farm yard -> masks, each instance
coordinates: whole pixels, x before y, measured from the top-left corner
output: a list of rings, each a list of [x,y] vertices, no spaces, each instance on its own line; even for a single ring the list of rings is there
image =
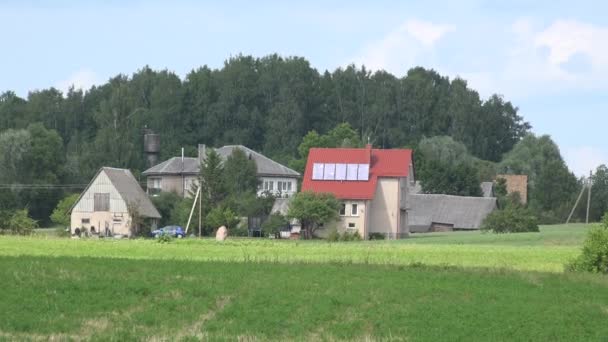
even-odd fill
[[[437,233],[420,235],[404,240],[329,243],[325,241],[290,241],[251,239],[230,239],[222,243],[211,240],[184,239],[162,244],[152,240],[85,240],[63,239],[46,236],[22,237],[0,236],[0,340],[200,340],[434,340],[571,340],[602,341],[608,337],[608,277],[585,274],[564,273],[564,265],[579,254],[587,227],[580,225],[541,227],[541,233],[505,234],[501,235],[476,232]]]

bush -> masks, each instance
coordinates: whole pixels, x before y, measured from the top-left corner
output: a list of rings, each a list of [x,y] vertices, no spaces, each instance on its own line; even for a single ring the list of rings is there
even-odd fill
[[[157,242],[160,243],[169,243],[173,241],[173,237],[171,235],[167,234],[162,234],[157,238]]]
[[[377,233],[378,232],[374,233],[370,233],[369,235],[369,239],[372,240],[384,240],[386,239],[386,235],[382,233]]]
[[[70,215],[69,211],[74,204],[77,200],[80,194],[70,194],[62,199],[57,205],[57,206],[53,211],[50,217],[52,222],[63,227],[64,229],[70,225]]]
[[[327,236],[326,240],[330,242],[336,242],[340,240],[340,235],[336,229],[332,229]]]
[[[287,220],[283,215],[277,214],[273,214],[262,224],[262,228],[265,235],[270,235],[276,237],[278,236],[281,229],[288,226],[289,222]]]
[[[326,240],[330,242],[336,242],[340,241],[344,242],[355,241],[361,241],[362,239],[358,231],[353,232],[349,232],[339,233],[336,229],[332,229],[327,236]]]
[[[17,210],[12,213],[8,221],[8,227],[12,234],[23,235],[28,235],[32,233],[34,229],[38,227],[37,222],[29,217],[29,213],[27,209],[23,209],[21,210]]]
[[[583,246],[582,254],[570,264],[566,266],[567,270],[574,271],[608,274],[608,226],[603,226],[591,229],[588,234]]]
[[[481,230],[486,231],[492,231],[495,233],[509,233],[532,232],[539,232],[538,222],[536,217],[527,209],[519,207],[508,207],[502,210],[497,210],[487,216],[482,225]]]

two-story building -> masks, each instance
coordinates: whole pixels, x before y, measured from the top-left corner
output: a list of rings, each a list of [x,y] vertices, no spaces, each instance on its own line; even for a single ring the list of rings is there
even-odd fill
[[[339,221],[327,226],[317,234],[322,235],[335,227],[339,231],[357,231],[365,240],[373,233],[381,234],[388,238],[398,238],[407,237],[409,233],[408,220],[408,189],[415,183],[412,150],[406,149],[373,149],[370,144],[363,148],[312,148],[309,154],[301,190],[334,194],[341,202]]]
[[[190,190],[197,181],[200,169],[201,162],[206,154],[206,145],[199,145],[198,158],[186,157],[173,157],[150,168],[142,173],[147,179],[147,187],[150,194],[161,192],[174,192],[183,197],[191,196]],[[297,181],[301,174],[259,153],[241,145],[227,145],[215,150],[225,162],[235,149],[240,149],[250,158],[255,161],[257,169],[257,176],[259,180],[258,196],[266,192],[282,197],[289,197],[297,192]]]

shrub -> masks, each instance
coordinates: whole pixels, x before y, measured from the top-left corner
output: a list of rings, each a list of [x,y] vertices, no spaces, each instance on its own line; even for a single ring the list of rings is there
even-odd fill
[[[374,233],[370,233],[369,235],[369,239],[372,240],[384,240],[386,239],[386,235],[382,233],[377,233],[378,232]]]
[[[13,213],[8,222],[9,228],[13,234],[24,235],[28,235],[32,233],[35,228],[37,228],[37,222],[29,217],[29,213],[27,209],[21,209],[23,210],[18,210]]]
[[[327,238],[326,240],[330,242],[336,242],[340,240],[340,235],[337,230],[338,229],[332,229],[327,236]]]
[[[80,194],[70,194],[62,199],[57,205],[57,206],[52,213],[50,218],[52,222],[64,228],[70,226],[70,215],[69,211],[74,204],[77,200]]]
[[[271,235],[277,237],[281,229],[288,226],[289,222],[287,220],[283,215],[277,214],[272,214],[262,225],[263,232],[267,235]]]
[[[492,231],[495,233],[509,233],[532,232],[539,232],[538,222],[536,217],[527,209],[519,207],[508,207],[502,210],[497,210],[487,216],[482,225],[481,229],[485,231]]]
[[[608,274],[608,227],[605,222],[603,226],[594,228],[589,231],[583,246],[582,254],[565,268],[571,271],[587,272]]]
[[[173,237],[171,235],[167,234],[162,234],[157,238],[157,242],[160,243],[169,243],[173,241]]]

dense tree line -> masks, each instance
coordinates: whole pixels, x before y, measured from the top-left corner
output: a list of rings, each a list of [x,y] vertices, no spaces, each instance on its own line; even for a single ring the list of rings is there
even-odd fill
[[[8,168],[0,174],[3,183],[86,184],[100,166],[127,167],[137,175],[146,168],[143,152],[143,129],[147,127],[161,134],[161,160],[176,155],[182,145],[190,155],[196,155],[195,146],[200,142],[214,147],[226,144],[242,144],[301,170],[306,151],[299,148],[305,135],[310,142],[326,135],[325,145],[360,145],[367,142],[381,148],[416,147],[427,137],[446,136],[464,148],[477,165],[498,165],[529,131],[530,125],[524,121],[513,104],[496,94],[484,100],[461,79],[450,79],[434,71],[419,67],[409,70],[403,78],[383,71],[371,72],[364,67],[350,66],[320,73],[304,58],[270,55],[265,57],[237,56],[226,61],[221,69],[212,69],[206,66],[193,70],[182,79],[168,70],[156,71],[146,67],[129,76],[119,75],[85,92],[73,89],[64,94],[54,88],[32,91],[24,99],[9,90],[0,95],[0,140],[11,144],[0,143],[0,167]],[[64,190],[22,191],[16,198],[0,190],[0,209],[16,202],[18,207],[28,207],[34,218],[46,221]],[[2,159],[14,155],[6,149],[16,149],[24,159],[6,162]],[[460,172],[469,173],[469,163],[459,163]],[[348,123],[352,132],[340,128],[340,124]],[[479,171],[478,179],[488,178],[485,171]],[[448,174],[451,166],[441,165]],[[461,184],[471,184],[470,178]]]

